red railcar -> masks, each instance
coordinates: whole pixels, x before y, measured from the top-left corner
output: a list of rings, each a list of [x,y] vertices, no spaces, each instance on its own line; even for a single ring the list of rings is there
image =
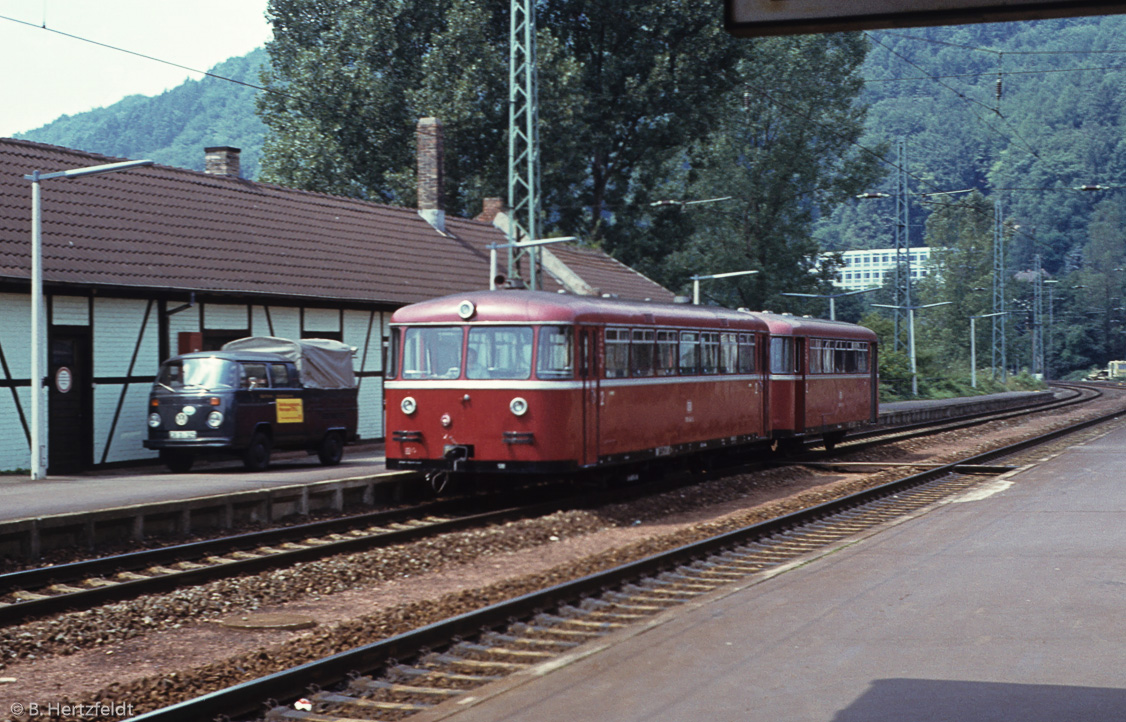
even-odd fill
[[[386,380],[387,468],[476,473],[560,473],[648,462],[765,442],[775,433],[774,413],[783,421],[779,431],[787,438],[810,433],[835,433],[874,415],[874,335],[847,324],[830,324],[702,306],[643,303],[538,292],[506,290],[454,295],[406,307],[394,313],[391,326],[391,353]],[[871,374],[800,374],[795,370],[768,376],[771,327],[795,349],[821,348],[822,340],[844,345],[830,347],[867,363]],[[776,386],[782,395],[799,387],[798,379],[804,377],[807,401],[798,415],[770,402]],[[831,381],[838,384],[844,406],[863,400],[862,408],[845,409],[818,402]],[[864,392],[844,391],[850,378],[863,384]],[[818,419],[816,424],[795,423],[797,417]]]
[[[848,429],[878,420],[877,344],[875,333],[864,327],[845,323],[787,315],[756,313],[768,324],[771,338],[770,359],[770,386],[772,438],[783,445],[806,436],[822,436],[830,448],[842,438]]]

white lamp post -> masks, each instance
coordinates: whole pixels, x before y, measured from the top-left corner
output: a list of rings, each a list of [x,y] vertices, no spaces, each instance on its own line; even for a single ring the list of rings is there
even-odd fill
[[[943,302],[913,306],[902,306],[879,304],[871,304],[876,307],[896,309],[908,311],[908,316],[909,332],[908,341],[910,361],[910,366],[912,378],[912,396],[918,396],[917,383],[917,371],[915,337],[914,311],[918,309],[928,308],[952,304],[952,301]]]
[[[835,300],[838,298],[855,295],[873,292],[879,290],[879,288],[872,288],[832,294],[814,294],[790,292],[781,293],[780,295],[794,297],[819,298],[827,298],[829,301],[830,315],[830,320],[835,320]]]
[[[489,244],[487,248],[490,252],[490,279],[489,284],[490,290],[495,290],[498,267],[497,250],[502,249],[516,248],[535,247],[557,243],[578,241],[578,237],[559,237],[561,238],[540,239],[524,242],[517,242],[502,244]]]
[[[139,160],[48,173],[34,172],[23,177],[32,182],[31,267],[31,325],[30,354],[31,397],[30,422],[31,457],[30,478],[36,480],[45,478],[46,458],[43,426],[43,370],[45,363],[45,333],[43,327],[45,315],[43,287],[42,250],[42,218],[40,181],[62,178],[73,178],[122,170],[154,164],[152,160]]]
[[[704,280],[715,279],[757,274],[758,270],[748,270],[746,271],[740,271],[706,275],[695,275],[691,277],[693,284],[693,305],[699,305],[700,301],[700,288],[699,281]]]
[[[987,314],[975,315],[970,317],[970,338],[971,360],[971,384],[972,388],[977,388],[976,381],[976,334],[975,321],[979,318],[989,318],[1008,314],[1008,311]]]

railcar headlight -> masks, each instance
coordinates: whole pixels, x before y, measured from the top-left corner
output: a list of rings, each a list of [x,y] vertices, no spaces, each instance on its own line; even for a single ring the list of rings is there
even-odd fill
[[[216,410],[210,412],[207,418],[207,424],[210,428],[217,429],[221,424],[223,420],[223,416],[222,412]]]
[[[512,413],[517,416],[523,416],[528,410],[528,403],[521,397],[516,397],[511,400],[509,407]]]
[[[411,415],[417,410],[417,404],[413,397],[407,396],[401,402],[400,407],[404,414]]]
[[[458,314],[461,319],[468,320],[474,316],[476,312],[476,308],[474,303],[467,299],[459,303],[458,310]]]
[[[156,428],[160,426],[162,421],[160,414],[156,412],[152,412],[148,417],[148,425],[152,428]]]

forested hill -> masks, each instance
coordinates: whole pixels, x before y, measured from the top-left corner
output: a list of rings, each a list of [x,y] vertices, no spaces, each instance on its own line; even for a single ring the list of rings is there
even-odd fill
[[[870,32],[871,46],[862,74],[868,80],[862,98],[870,107],[862,146],[875,149],[886,142],[889,174],[879,191],[894,192],[897,140],[905,139],[912,193],[978,189],[990,200],[1001,200],[1006,219],[1023,227],[1011,259],[1015,267],[1030,267],[1032,254],[1039,253],[1053,275],[1077,266],[1094,207],[1114,194],[1073,190],[1084,185],[1122,186],[1126,174],[1126,15],[1091,18]],[[62,118],[20,137],[115,156],[153,159],[163,164],[202,169],[204,146],[231,145],[242,148],[243,177],[257,178],[265,128],[254,112],[255,89],[212,78],[190,81],[157,97],[132,96],[106,108]],[[887,200],[848,202],[817,222],[814,235],[823,247],[834,250],[892,245],[894,204]],[[215,66],[213,73],[257,85],[266,53],[261,49]],[[911,208],[912,245],[923,244],[925,218],[942,196],[921,199]]]
[[[863,145],[876,149],[882,141],[891,145],[884,157],[895,162],[897,140],[905,139],[910,190],[916,194],[977,188],[991,201],[1001,201],[1006,221],[1022,226],[1014,244],[1014,268],[1029,268],[1038,252],[1052,274],[1076,269],[1095,205],[1117,196],[1111,190],[1081,191],[1082,185],[1123,186],[1126,170],[1126,15],[1077,19],[871,32],[872,45],[863,70],[867,82],[862,99],[870,106]],[[894,202],[866,200],[844,205],[818,224],[816,233],[823,246],[839,250],[891,245]],[[923,223],[930,209],[966,196],[934,196],[912,205],[912,245],[924,241]],[[895,173],[890,173],[881,191],[894,193]]]
[[[165,165],[204,170],[204,147],[224,145],[241,148],[241,173],[244,178],[253,179],[258,175],[265,128],[255,113],[256,89],[207,76],[200,80],[190,80],[157,96],[130,96],[110,106],[71,116],[64,116],[43,127],[21,134],[20,138],[124,158],[148,158]],[[260,48],[244,56],[229,59],[211,69],[212,74],[260,86],[259,69],[268,59],[265,50]]]

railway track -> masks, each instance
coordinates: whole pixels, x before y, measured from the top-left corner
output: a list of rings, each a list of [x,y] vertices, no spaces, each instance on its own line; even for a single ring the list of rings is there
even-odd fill
[[[481,499],[455,498],[387,512],[377,512],[231,536],[216,539],[27,570],[0,575],[0,625],[8,626],[66,611],[84,609],[145,595],[158,594],[219,579],[255,573],[317,559],[402,543],[469,528],[476,528],[568,509],[590,507],[622,501],[692,483],[692,479],[676,478],[660,482],[595,493],[586,492],[557,499],[558,490],[544,489],[550,501],[530,489],[523,502],[501,508],[468,510],[464,507],[483,503]],[[945,420],[938,424],[914,424],[903,428],[874,430],[838,446],[833,456],[1029,413],[1029,408]],[[1036,411],[1054,410],[1096,399],[1101,392],[1087,387],[1073,387],[1074,394],[1034,407]],[[807,453],[785,463],[815,466],[820,463],[842,470],[843,464]],[[991,473],[991,467],[973,469],[963,464],[961,473]],[[888,464],[859,464],[863,471]]]
[[[163,722],[254,715],[265,700],[282,700],[284,704],[271,702],[265,720],[307,720],[313,722],[354,719],[399,720],[512,674],[535,673],[546,664],[559,664],[564,655],[589,653],[587,642],[651,618],[665,610],[733,584],[749,584],[847,544],[977,484],[981,479],[958,472],[961,467],[998,468],[997,460],[1008,459],[1009,468],[1043,457],[1039,449],[1024,459],[1017,455],[1113,418],[1115,413],[914,475],[860,493],[485,608],[141,716],[136,719]],[[302,700],[293,699],[297,690],[310,690]]]

